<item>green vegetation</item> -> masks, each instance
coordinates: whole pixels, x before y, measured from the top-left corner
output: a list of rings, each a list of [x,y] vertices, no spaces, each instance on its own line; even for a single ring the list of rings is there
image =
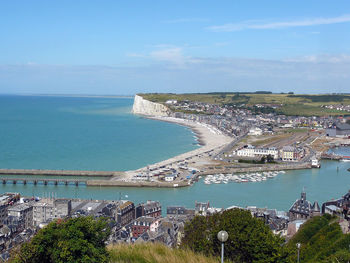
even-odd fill
[[[21,247],[19,252],[15,254],[13,260],[10,262],[17,263],[39,263],[37,262],[48,263],[52,262],[59,263],[75,262],[88,263],[100,263],[109,262],[109,255],[104,244],[110,233],[106,219],[100,219],[96,220],[91,217],[80,217],[78,218],[71,219],[64,221],[60,220],[52,221],[49,225],[38,232],[30,242],[26,243]]]
[[[276,163],[271,155],[267,155],[266,157],[264,156],[260,158],[262,159],[258,160],[251,160],[239,159],[238,162],[241,163],[259,164],[272,163]]]
[[[225,257],[237,263],[242,262],[262,262],[266,263],[271,262],[290,262],[288,258],[290,253],[288,249],[284,246],[284,240],[278,236],[274,235],[269,228],[263,221],[252,217],[249,211],[238,209],[232,209],[220,213],[205,217],[201,216],[197,216],[190,222],[185,225],[185,235],[182,241],[182,247],[186,249],[190,249],[196,252],[211,256],[220,256],[221,245],[217,237],[217,233],[221,230],[228,231],[229,237],[225,244]]]
[[[173,249],[169,248],[164,245],[156,243],[142,243],[133,245],[123,244],[111,246],[108,249],[110,253],[111,258],[110,262],[113,263],[179,263],[215,263],[219,262],[219,258],[208,257],[201,254],[195,253],[190,250],[180,249]]]
[[[288,95],[288,97],[294,97],[303,98],[309,100],[310,100],[313,102],[323,102],[321,103],[328,102],[341,102],[344,100],[345,96],[343,95]]]
[[[179,262],[200,263],[211,263],[218,262],[221,250],[221,245],[217,238],[217,233],[221,230],[227,230],[229,237],[225,244],[225,258],[230,262],[240,263],[255,262],[267,263],[271,262],[286,263],[296,262],[297,249],[296,244],[301,242],[300,257],[300,262],[343,263],[350,261],[350,234],[343,234],[338,222],[339,218],[328,215],[314,217],[305,223],[294,237],[287,244],[280,236],[274,235],[262,220],[252,217],[249,211],[238,209],[233,209],[209,216],[197,216],[185,225],[185,231],[180,249],[172,249],[157,243],[124,244],[112,245],[106,248],[105,243],[110,233],[107,219],[94,219],[90,217],[82,217],[65,220],[56,220],[38,232],[30,242],[26,243],[20,248],[13,251],[13,257],[10,262],[20,263],[53,262],[78,262],[91,263],[95,262],[126,263],[175,263]]]
[[[338,219],[329,215],[315,217],[305,223],[294,237],[289,241],[288,246],[291,249],[295,249],[297,243],[301,243],[300,258],[300,262],[313,262],[330,263],[332,262],[345,263],[350,260],[350,253],[349,249],[350,241],[350,235],[343,234],[339,225],[337,222]]]
[[[346,94],[342,95],[304,95],[282,94],[273,94],[268,92],[242,93],[237,92],[233,93],[204,93],[182,94],[167,94],[163,93],[161,94],[157,93],[149,94],[138,94],[146,99],[154,102],[163,103],[171,98],[180,101],[194,101],[222,105],[242,105],[258,112],[273,112],[275,111],[280,114],[290,115],[307,116],[341,115],[347,114],[342,111],[334,110],[320,107],[323,105],[339,104],[340,102],[343,104],[350,104],[350,95]],[[254,108],[257,103],[268,106],[264,108]],[[276,105],[277,109],[275,109],[268,105]]]

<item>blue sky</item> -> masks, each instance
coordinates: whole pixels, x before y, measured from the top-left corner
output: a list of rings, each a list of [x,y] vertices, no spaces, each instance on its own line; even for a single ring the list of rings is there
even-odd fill
[[[139,92],[190,92],[270,90],[276,92],[294,91],[300,93],[350,92],[350,1],[248,1],[92,1],[27,1],[0,1],[0,93],[61,93],[84,94],[133,94]]]

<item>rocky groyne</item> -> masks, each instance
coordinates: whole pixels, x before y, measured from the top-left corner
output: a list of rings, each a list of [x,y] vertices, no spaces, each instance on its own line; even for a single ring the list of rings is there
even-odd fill
[[[134,114],[138,114],[150,116],[169,116],[170,112],[169,108],[159,103],[157,103],[146,100],[140,96],[135,94],[133,107],[132,111]]]

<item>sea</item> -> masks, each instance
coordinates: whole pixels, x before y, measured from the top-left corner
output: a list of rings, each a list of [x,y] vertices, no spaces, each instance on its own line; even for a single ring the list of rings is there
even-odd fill
[[[0,168],[46,169],[71,170],[117,170],[122,171],[140,168],[153,163],[158,162],[199,147],[196,136],[189,128],[175,124],[148,119],[131,114],[133,98],[60,97],[56,96],[0,96]],[[127,199],[137,203],[153,200],[161,201],[164,215],[167,206],[178,205],[193,208],[196,202],[210,202],[211,206],[221,208],[233,206],[256,206],[287,211],[303,190],[307,193],[307,199],[312,202],[317,201],[321,204],[328,200],[339,198],[350,190],[350,162],[328,161],[321,161],[321,169],[292,170],[266,181],[252,183],[204,184],[203,179],[189,187],[180,188],[93,187],[68,185],[18,184],[0,184],[0,193],[17,192],[27,196],[55,196],[65,198],[78,198],[100,200],[112,200]],[[345,147],[333,148],[334,152],[350,156],[350,149]]]

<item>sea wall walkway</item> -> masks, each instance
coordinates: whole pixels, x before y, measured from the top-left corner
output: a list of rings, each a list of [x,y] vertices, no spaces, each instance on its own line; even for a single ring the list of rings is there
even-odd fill
[[[56,170],[34,169],[0,169],[0,175],[36,175],[51,176],[49,175],[56,176],[84,176],[91,177],[116,177],[124,175],[124,172],[114,171],[92,171],[70,170]]]

